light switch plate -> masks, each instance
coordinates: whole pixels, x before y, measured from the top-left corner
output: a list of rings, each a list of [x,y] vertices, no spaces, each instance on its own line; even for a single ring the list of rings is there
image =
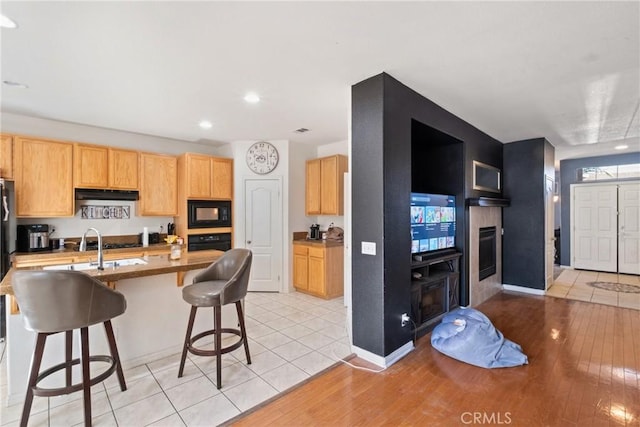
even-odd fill
[[[374,242],[368,242],[362,241],[361,244],[361,252],[362,254],[371,255],[376,255],[376,243]]]

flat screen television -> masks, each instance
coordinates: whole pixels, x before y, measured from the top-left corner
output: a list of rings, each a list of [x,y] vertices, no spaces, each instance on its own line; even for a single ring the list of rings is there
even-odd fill
[[[449,195],[421,193],[412,192],[410,196],[411,232],[412,237],[411,254],[419,254],[455,248],[456,218],[456,213],[455,196]]]

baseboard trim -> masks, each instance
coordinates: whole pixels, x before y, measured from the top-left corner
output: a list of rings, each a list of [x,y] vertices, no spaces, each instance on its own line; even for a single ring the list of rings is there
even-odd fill
[[[388,368],[414,349],[413,341],[410,341],[405,344],[387,356],[383,357],[353,345],[351,350],[359,357],[384,369]]]
[[[503,290],[529,294],[541,296],[547,295],[545,290],[531,288],[520,286],[515,285],[503,284]]]

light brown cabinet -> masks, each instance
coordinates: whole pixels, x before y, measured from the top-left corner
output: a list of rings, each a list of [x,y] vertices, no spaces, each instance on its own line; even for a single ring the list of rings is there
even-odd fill
[[[347,157],[342,155],[335,155],[307,161],[306,166],[306,215],[343,215],[344,211],[344,192],[343,188],[344,180],[344,173],[348,170],[347,161]]]
[[[233,160],[231,159],[213,157],[200,154],[186,153],[180,157],[179,166],[181,177],[181,185],[184,185],[184,194],[187,199],[232,199],[233,195]]]
[[[79,188],[88,188],[138,190],[138,152],[134,151],[109,148],[110,147],[82,144],[74,144],[74,187]]]
[[[293,242],[293,283],[295,288],[300,291],[324,298],[334,298],[343,294],[344,251],[342,245],[330,246],[320,243]]]
[[[152,216],[172,216],[177,215],[178,211],[177,182],[178,175],[177,164],[177,158],[172,156],[147,153],[140,153],[140,193],[139,206],[141,215]]]
[[[13,136],[11,135],[2,134],[0,137],[0,177],[10,180],[14,178],[13,159]]]
[[[73,144],[69,143],[40,139],[16,137],[14,141],[14,166],[16,209],[16,217],[51,217],[74,216],[73,173]]]

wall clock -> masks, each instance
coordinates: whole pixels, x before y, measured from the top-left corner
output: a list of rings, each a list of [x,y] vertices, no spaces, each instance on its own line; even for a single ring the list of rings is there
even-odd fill
[[[246,160],[248,167],[254,172],[258,174],[268,174],[276,168],[279,160],[279,155],[275,146],[268,142],[256,142],[247,150]]]

